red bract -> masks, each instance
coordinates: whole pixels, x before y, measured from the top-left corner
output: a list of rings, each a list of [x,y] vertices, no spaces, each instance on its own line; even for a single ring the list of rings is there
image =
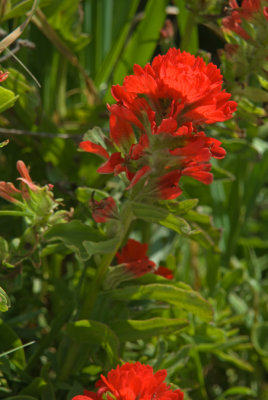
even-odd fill
[[[156,121],[165,118],[174,118],[180,126],[190,121],[196,126],[205,123],[212,123],[226,120],[231,118],[233,112],[236,108],[236,103],[229,100],[231,95],[222,90],[223,79],[219,69],[212,63],[206,64],[202,58],[194,56],[188,53],[172,48],[163,56],[158,56],[154,58],[152,65],[148,64],[143,68],[138,65],[134,65],[134,75],[127,76],[124,81],[122,87],[115,86],[112,93],[117,101],[121,111],[130,110],[138,116],[140,122],[142,119],[142,112],[144,107],[137,110],[136,106],[133,111],[131,96],[135,100],[141,96],[144,96],[143,100],[156,114]]]
[[[149,272],[151,272],[164,277],[167,279],[173,279],[172,271],[165,267],[160,266],[157,268],[155,263],[149,259],[147,255],[148,247],[148,243],[141,243],[133,239],[128,239],[127,244],[122,248],[121,253],[119,252],[116,254],[117,262],[125,266],[125,272],[130,273],[132,278],[139,277]]]
[[[182,192],[178,185],[181,176],[187,175],[207,184],[212,182],[212,176],[209,162],[212,157],[222,159],[226,153],[220,146],[220,141],[206,137],[205,132],[198,132],[198,125],[203,124],[209,124],[230,119],[236,108],[236,103],[230,100],[230,94],[222,90],[222,76],[219,69],[213,63],[207,64],[200,58],[173,48],[166,55],[157,57],[143,68],[137,65],[134,66],[134,74],[126,77],[122,85],[113,86],[112,93],[117,103],[108,107],[110,114],[110,139],[117,151],[108,156],[107,150],[89,141],[82,142],[79,146],[86,151],[94,153],[106,158],[106,162],[97,171],[101,173],[111,173],[115,175],[124,172],[130,183],[126,189],[132,189],[138,182],[143,181],[143,194],[149,196],[158,196],[164,199],[177,198]]]
[[[116,205],[115,201],[111,196],[107,198],[100,201],[92,200],[91,199],[90,204],[92,211],[92,216],[94,220],[98,223],[106,222],[108,219],[113,218],[116,216]]]
[[[21,190],[17,189],[13,184],[13,183],[1,181],[0,184],[0,197],[1,197],[11,202],[18,202],[20,198],[25,199],[25,200],[29,198],[29,193],[27,188],[28,188],[33,191],[35,191],[39,188],[33,182],[29,174],[29,172],[23,161],[19,160],[17,163],[17,169],[20,174],[20,178],[16,178],[21,181]]]
[[[101,375],[101,379],[96,384],[97,392],[84,391],[84,395],[76,396],[71,400],[86,400],[90,399],[95,400],[102,400],[105,394],[109,400],[115,399],[118,400],[131,400],[135,399],[144,400],[183,400],[184,396],[182,390],[171,390],[169,386],[164,381],[167,375],[166,370],[161,370],[154,373],[152,368],[153,367],[136,362],[135,364],[127,363],[108,372],[107,377]]]
[[[8,72],[2,73],[4,72],[0,71],[0,82],[2,82],[7,79],[9,73]]]
[[[225,29],[230,30],[236,33],[244,39],[250,41],[251,37],[242,26],[243,19],[247,21],[251,21],[255,14],[260,12],[260,16],[263,12],[264,17],[267,19],[266,15],[266,11],[267,7],[263,7],[261,10],[261,0],[243,0],[240,8],[236,0],[229,0],[229,5],[232,10],[230,14],[222,20],[223,25]]]
[[[157,270],[156,269],[155,274],[163,277],[167,279],[172,280],[174,278],[173,274],[171,270],[163,266],[159,266]]]
[[[153,272],[155,268],[155,263],[149,260],[148,256],[146,255],[148,248],[148,244],[144,243],[143,244],[133,239],[129,239],[127,243],[120,252],[116,253],[117,262],[120,264],[124,264],[127,271],[128,271],[135,277],[139,277],[149,272]]]

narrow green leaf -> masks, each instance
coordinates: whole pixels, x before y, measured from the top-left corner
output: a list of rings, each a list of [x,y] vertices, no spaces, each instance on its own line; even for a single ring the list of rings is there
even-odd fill
[[[121,51],[122,51],[131,27],[133,17],[139,4],[139,0],[131,0],[128,16],[124,25],[120,33],[114,43],[97,72],[95,79],[96,86],[100,85],[108,79],[111,73],[114,66],[119,58]],[[117,15],[116,18],[117,20]]]
[[[2,22],[3,22],[9,19],[18,17],[23,16],[23,17],[25,16],[27,12],[31,10],[33,4],[33,0],[24,0],[15,6],[9,11],[5,14],[2,20]]]
[[[148,284],[150,285],[136,286],[130,286],[123,288],[113,290],[109,292],[114,299],[122,301],[128,301],[146,299],[156,301],[165,302],[191,313],[195,314],[203,320],[210,321],[212,320],[213,314],[212,307],[206,300],[201,297],[199,293],[192,290],[183,289],[167,284]]]
[[[188,321],[179,319],[175,319],[161,318],[158,317],[145,320],[121,320],[110,323],[110,326],[117,335],[121,341],[143,339],[147,339],[153,336],[157,336],[165,334],[173,333],[184,328],[188,325]]]
[[[232,352],[228,353],[222,352],[224,351],[215,350],[213,353],[217,356],[222,360],[230,363],[241,369],[246,371],[253,372],[254,370],[253,366],[249,363],[243,359],[239,358],[236,354]]]
[[[165,9],[167,4],[167,0],[148,0],[146,4],[145,13],[144,17],[135,30],[126,47],[114,71],[113,80],[116,83],[121,83],[125,76],[131,72],[135,63],[143,66],[150,60],[156,47],[160,31],[166,17]]]
[[[247,387],[237,386],[231,387],[233,388],[228,389],[222,393],[222,395],[216,400],[220,400],[225,398],[229,396],[236,395],[251,396],[256,397],[256,392],[253,390]]]

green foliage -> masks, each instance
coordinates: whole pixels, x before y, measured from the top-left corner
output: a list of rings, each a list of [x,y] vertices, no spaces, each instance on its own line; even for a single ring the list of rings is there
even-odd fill
[[[16,182],[15,163],[19,158],[31,167],[31,178],[41,189],[19,205],[1,198],[0,235],[0,400],[38,400],[70,399],[85,388],[92,390],[99,376],[124,361],[138,361],[152,365],[155,371],[164,368],[168,370],[168,381],[183,389],[186,400],[267,399],[268,346],[267,203],[268,150],[267,87],[267,34],[262,41],[244,42],[239,36],[221,31],[221,20],[225,13],[226,1],[175,0],[172,8],[166,0],[131,1],[119,0],[41,0],[27,28],[9,49],[19,58],[20,64],[6,50],[1,53],[1,68],[10,72],[0,88],[0,182]],[[178,200],[146,202],[130,195],[120,178],[97,174],[101,160],[96,155],[77,151],[78,143],[84,138],[109,149],[109,116],[105,102],[114,103],[110,93],[111,85],[121,83],[126,75],[131,73],[134,64],[144,65],[172,42],[179,47],[208,60],[212,52],[212,60],[219,64],[224,77],[226,89],[239,104],[235,118],[207,127],[207,134],[220,140],[227,153],[227,158],[213,162],[214,181],[209,187],[186,177],[181,178],[183,193]],[[126,266],[117,266],[116,254],[130,237],[149,244],[148,256],[157,266],[164,265],[172,271],[174,279],[170,281],[151,272],[139,278],[119,276]],[[0,5],[1,26],[4,37],[25,21],[25,16],[33,7],[33,0],[16,1],[10,0]],[[91,217],[94,201],[100,201],[109,196],[115,198],[118,214],[104,224],[95,222]],[[160,33],[167,17],[166,8],[174,28],[170,42],[163,43]],[[224,41],[240,46],[233,60],[223,51]],[[51,191],[48,182],[54,185],[54,199]]]

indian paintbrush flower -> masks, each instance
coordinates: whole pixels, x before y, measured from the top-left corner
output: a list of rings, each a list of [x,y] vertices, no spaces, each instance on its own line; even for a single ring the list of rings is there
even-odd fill
[[[118,85],[112,86],[112,95],[118,103],[108,106],[110,113],[110,139],[115,151],[110,155],[102,146],[86,140],[80,143],[80,148],[103,157],[107,161],[98,169],[98,173],[112,173],[116,175],[124,172],[129,182],[127,189],[132,189],[140,180],[143,184],[142,190],[144,195],[155,196],[165,199],[172,199],[183,193],[178,184],[183,175],[190,176],[206,184],[211,183],[213,177],[210,171],[211,166],[209,162],[211,158],[224,158],[226,153],[219,140],[207,137],[203,131],[199,131],[200,125],[210,124],[230,119],[236,108],[236,103],[230,100],[231,95],[222,89],[223,80],[219,69],[212,63],[206,64],[202,58],[171,48],[166,55],[155,57],[152,64],[148,64],[143,68],[138,65],[134,65],[134,74],[125,78],[122,86]]]
[[[144,365],[138,362],[135,363],[126,363],[122,366],[118,366],[107,373],[107,377],[101,374],[101,379],[96,384],[97,392],[94,392],[85,390],[83,395],[76,396],[71,400],[101,400],[105,399],[112,400],[131,400],[135,399],[144,400],[183,400],[183,392],[179,389],[172,390],[164,381],[167,375],[167,370],[159,370],[155,374],[152,367],[148,365]]]
[[[20,160],[16,164],[20,177],[16,179],[20,180],[20,189],[16,188],[13,183],[9,182],[0,181],[0,197],[12,203],[25,212],[25,216],[29,224],[41,227],[49,225],[56,222],[64,222],[65,218],[70,216],[69,213],[63,210],[55,212],[59,205],[59,200],[55,200],[52,191],[54,185],[51,184],[41,187],[33,183],[28,170],[24,162]]]

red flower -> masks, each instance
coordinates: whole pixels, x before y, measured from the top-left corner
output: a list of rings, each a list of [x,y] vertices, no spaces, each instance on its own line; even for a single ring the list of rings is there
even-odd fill
[[[71,400],[86,400],[90,399],[95,400],[102,400],[104,394],[106,393],[109,400],[115,399],[120,400],[131,400],[135,399],[144,400],[183,400],[183,393],[180,389],[172,390],[164,381],[167,375],[166,370],[161,370],[155,373],[153,371],[153,367],[136,362],[135,364],[127,363],[108,372],[107,378],[101,374],[101,379],[96,383],[97,393],[86,391],[85,390],[84,395],[76,396]]]
[[[230,119],[236,108],[236,103],[230,100],[230,94],[222,90],[222,76],[218,68],[212,63],[206,65],[202,58],[172,48],[163,56],[158,56],[153,60],[152,65],[148,64],[143,68],[137,65],[134,66],[134,74],[126,77],[122,86],[118,85],[112,87],[112,94],[117,103],[108,107],[110,114],[110,139],[117,151],[109,156],[106,150],[100,146],[88,141],[82,142],[80,147],[89,152],[95,153],[106,158],[106,162],[97,170],[101,173],[111,173],[115,175],[124,172],[129,182],[127,189],[133,188],[138,182],[143,181],[144,195],[153,196],[157,194],[164,199],[177,198],[182,192],[178,185],[181,176],[188,175],[204,183],[211,183],[212,179],[209,162],[211,158],[223,158],[227,152],[220,147],[221,143],[215,139],[206,137],[205,132],[198,132],[198,126],[205,123],[209,124]]]
[[[17,163],[17,169],[20,174],[20,178],[16,178],[21,181],[21,190],[17,189],[13,184],[13,183],[1,181],[0,184],[0,197],[1,197],[11,202],[18,202],[20,198],[27,200],[29,197],[28,187],[32,192],[38,190],[38,186],[34,184],[29,174],[29,172],[23,161],[19,160]]]
[[[122,248],[121,253],[119,252],[116,254],[117,262],[125,266],[125,272],[129,273],[134,277],[139,277],[147,273],[151,272],[164,277],[167,279],[173,279],[172,271],[165,267],[160,266],[157,268],[155,263],[149,259],[147,255],[148,247],[148,243],[141,243],[133,239],[128,239],[127,244]]]
[[[142,120],[141,112],[144,107],[137,110],[137,105],[133,111],[132,103],[141,95],[145,97],[143,100],[156,114],[156,120],[171,117],[177,121],[179,126],[189,121],[197,125],[230,119],[236,108],[236,102],[229,101],[230,95],[222,89],[223,80],[219,70],[214,64],[210,63],[206,65],[202,58],[194,56],[188,53],[172,48],[163,56],[158,56],[154,58],[152,65],[148,64],[143,68],[138,65],[134,65],[134,74],[126,77],[122,87],[115,86],[112,93],[118,102],[118,106],[123,114],[123,110],[131,110]]]
[[[106,222],[107,220],[116,216],[116,205],[115,201],[111,196],[107,198],[100,201],[97,201],[93,199],[90,201],[90,205],[92,210],[92,216],[94,220],[98,223]]]
[[[232,10],[230,15],[229,15],[222,20],[223,25],[225,29],[230,30],[236,33],[244,39],[250,41],[251,37],[242,26],[243,19],[249,21],[253,18],[255,13],[261,12],[261,0],[243,0],[240,8],[236,0],[229,0],[229,5]],[[266,19],[266,8],[268,7],[263,7],[263,14]]]
[[[173,274],[171,270],[163,266],[159,266],[157,270],[156,269],[155,274],[163,277],[167,279],[172,280],[174,278]]]
[[[127,243],[123,248],[119,254],[119,251],[116,255],[117,261],[120,264],[125,264],[126,270],[130,272],[134,277],[139,277],[149,272],[153,272],[155,268],[155,263],[149,260],[148,256],[146,255],[148,248],[148,244],[145,243],[143,244],[133,239],[129,239]]]
[[[0,82],[2,82],[7,79],[9,73],[8,72],[2,73],[4,72],[0,71]]]

